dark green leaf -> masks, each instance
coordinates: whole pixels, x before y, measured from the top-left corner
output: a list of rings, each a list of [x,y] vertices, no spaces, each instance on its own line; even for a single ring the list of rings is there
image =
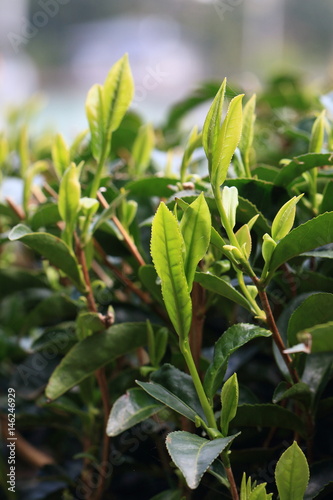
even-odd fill
[[[270,264],[268,281],[271,278],[274,272],[278,267],[292,258],[303,253],[333,242],[333,212],[328,212],[312,219],[294,229],[278,243],[272,256]]]
[[[326,323],[309,328],[306,329],[306,332],[301,332],[297,334],[298,342],[305,342],[309,344],[309,348],[311,353],[324,352],[333,352],[333,321]]]
[[[34,271],[19,269],[12,267],[5,269],[0,269],[0,280],[1,284],[0,291],[0,299],[11,294],[17,292],[31,288],[49,288],[48,284],[44,276],[38,272]]]
[[[177,179],[173,178],[159,177],[149,177],[130,182],[125,185],[125,189],[131,193],[138,196],[147,197],[157,196],[161,198],[167,198],[171,196],[175,190],[171,188],[177,183]]]
[[[320,167],[328,165],[333,165],[333,157],[331,153],[326,154],[308,153],[307,154],[301,155],[295,158],[289,163],[280,170],[279,174],[275,177],[274,183],[278,186],[286,186],[298,177],[302,175],[303,172],[310,170],[315,167]]]
[[[185,431],[177,431],[169,434],[166,439],[166,445],[171,457],[173,461],[183,474],[189,487],[193,489],[197,488],[204,474],[212,463],[220,454],[232,441],[236,435],[215,439],[211,441]]]
[[[244,324],[240,323],[229,328],[220,338],[215,345],[213,362],[210,365],[206,373],[204,380],[204,387],[207,395],[211,400],[221,385],[226,371],[230,355],[242,346],[251,340],[257,337],[267,337],[271,336],[271,332],[262,328],[249,324]]]
[[[325,489],[325,486],[329,485],[333,486],[333,478],[332,474],[333,466],[333,459],[328,459],[313,464],[310,468],[310,480],[304,496],[304,500],[311,500],[317,497],[321,491]],[[331,495],[333,490],[330,489]]]
[[[208,273],[196,272],[195,274],[194,281],[200,284],[204,288],[214,293],[221,295],[242,306],[247,310],[251,311],[251,307],[250,305],[243,295],[242,295],[231,285],[227,281],[223,279]]]
[[[79,342],[71,349],[54,371],[49,381],[46,391],[46,396],[51,399],[56,399],[73,387],[92,374],[98,369],[111,362],[118,357],[130,352],[141,346],[145,345],[147,341],[147,332],[146,323],[124,323],[113,326],[104,332],[94,334]],[[154,330],[161,327],[153,326]]]
[[[156,399],[152,398],[144,391],[138,388],[134,388],[127,391],[124,395],[117,399],[113,405],[108,421],[106,431],[107,435],[114,437],[135,425],[155,414],[162,409],[164,405],[157,403]]]
[[[297,343],[297,333],[298,333],[319,324],[327,323],[333,320],[333,294],[327,293],[315,293],[303,301],[290,317],[288,325],[288,344],[291,346]]]
[[[158,370],[152,373],[151,378],[151,383],[137,382],[140,386],[146,390],[149,394],[181,414],[194,421],[197,414],[206,422],[206,419],[198,398],[192,379],[189,375],[181,371],[169,364],[165,364]]]
[[[303,421],[294,413],[280,406],[271,404],[264,404],[250,405],[246,404],[238,407],[236,416],[231,423],[231,427],[275,427],[285,429],[289,429],[298,432],[303,436],[305,435],[305,427]]]
[[[12,229],[8,237],[10,241],[20,241],[39,253],[66,274],[81,291],[85,292],[85,286],[80,268],[76,259],[67,245],[60,239],[50,234],[42,232],[34,233],[26,226],[22,224],[19,224]]]
[[[144,286],[149,292],[155,300],[164,306],[163,297],[162,298],[161,286],[157,282],[159,279],[155,269],[153,265],[145,265],[140,267],[138,272],[140,280]]]
[[[302,382],[297,383],[291,386],[285,382],[281,382],[275,390],[274,394],[272,399],[273,403],[277,403],[284,399],[289,398],[297,400],[302,402],[305,406],[309,406],[311,402],[311,393],[308,385]]]

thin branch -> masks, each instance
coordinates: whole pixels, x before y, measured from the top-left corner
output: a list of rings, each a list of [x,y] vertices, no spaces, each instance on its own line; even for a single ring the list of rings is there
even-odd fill
[[[266,315],[267,324],[269,328],[272,333],[273,339],[275,343],[278,348],[280,353],[284,360],[292,379],[294,383],[300,382],[298,374],[295,369],[292,365],[292,359],[288,354],[284,352],[286,348],[275,321],[268,299],[267,294],[260,286],[260,280],[256,277],[251,277],[258,290],[259,297],[261,301],[262,307]]]
[[[129,250],[136,260],[140,266],[145,265],[145,262],[139,251],[137,247],[128,233],[122,224],[116,216],[117,215],[112,215],[111,219],[115,224],[122,235],[124,239],[125,243]],[[109,205],[103,195],[98,191],[97,197],[103,207],[108,209]]]
[[[101,476],[101,480],[98,486],[94,500],[101,500],[105,488],[106,476],[106,469],[108,461],[110,438],[106,433],[106,426],[110,410],[108,388],[105,371],[105,368],[101,368],[95,372],[96,378],[100,389],[103,407],[104,421],[103,432],[102,455],[102,460],[101,465],[102,469]],[[87,289],[87,298],[88,308],[90,312],[98,312],[92,289],[89,273],[87,266],[84,250],[80,240],[74,232],[74,236],[76,244],[76,251],[79,263],[81,264],[83,274]]]
[[[231,494],[233,500],[239,500],[239,497],[237,488],[233,474],[232,468],[230,466],[225,468],[227,475],[227,477],[229,481]]]
[[[20,220],[24,220],[26,217],[25,213],[22,208],[15,203],[10,197],[6,197],[5,200],[10,208],[19,219]]]
[[[152,304],[152,300],[148,294],[144,292],[139,288],[130,280],[113,264],[108,260],[107,255],[102,248],[98,242],[94,239],[94,245],[101,258],[104,265],[109,268],[116,277],[127,287],[134,293],[144,302],[150,306]]]

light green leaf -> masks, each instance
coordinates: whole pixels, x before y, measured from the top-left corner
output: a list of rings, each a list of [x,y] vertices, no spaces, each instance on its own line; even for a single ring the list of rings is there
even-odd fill
[[[299,200],[303,195],[295,196],[281,207],[274,219],[272,225],[272,236],[273,240],[277,241],[283,239],[290,231],[293,225],[296,213],[296,205]]]
[[[195,149],[201,146],[202,141],[202,137],[201,133],[198,133],[198,126],[194,126],[191,132],[186,146],[184,152],[180,169],[180,178],[182,183],[185,182],[186,174],[187,169],[190,164],[193,153]]]
[[[51,151],[54,168],[58,176],[58,179],[62,177],[65,171],[70,165],[70,151],[65,141],[65,140],[61,134],[57,134],[52,145]]]
[[[127,53],[122,58],[115,63],[108,74],[104,84],[103,101],[105,130],[108,138],[110,134],[118,128],[132,100],[134,93],[134,84]]]
[[[230,102],[226,117],[219,133],[213,155],[213,159],[211,173],[211,182],[214,188],[217,189],[221,186],[226,178],[228,169],[233,155],[241,137],[242,125],[242,101],[243,95],[238,95]]]
[[[235,416],[237,412],[238,401],[239,397],[239,389],[238,384],[237,375],[235,372],[224,384],[222,388],[221,395],[221,402],[222,406],[221,417],[221,430],[223,435],[227,436],[228,432],[229,424]]]
[[[217,93],[209,110],[203,127],[202,138],[203,146],[209,162],[209,168],[211,168],[214,153],[218,137],[221,129],[222,119],[222,115],[224,99],[226,87],[226,79],[224,79]]]
[[[235,435],[224,438],[220,438],[210,441],[185,431],[176,431],[168,434],[166,440],[166,445],[169,453],[174,463],[181,471],[185,478],[187,485],[192,489],[197,488],[204,474],[212,463],[218,456],[232,441],[237,436]]]
[[[243,252],[246,258],[249,259],[251,253],[252,247],[252,240],[248,224],[244,224],[235,234],[237,240],[243,250]]]
[[[213,398],[217,390],[221,386],[227,367],[229,358],[231,354],[251,340],[258,337],[267,337],[271,336],[271,332],[262,328],[249,324],[244,324],[240,323],[229,328],[220,338],[215,344],[213,361],[208,368],[204,380],[204,386],[207,396],[211,399]]]
[[[254,94],[245,105],[243,111],[243,121],[242,134],[241,139],[239,144],[239,148],[242,154],[243,159],[245,166],[246,175],[248,176],[250,173],[250,154],[252,146],[254,133],[254,125],[256,117],[255,113],[256,101],[256,95]]]
[[[91,375],[98,369],[113,361],[118,357],[131,352],[137,348],[147,344],[147,336],[146,323],[122,323],[114,325],[107,330],[90,336],[76,344],[65,356],[52,374],[46,389],[46,396],[51,399],[56,399]],[[153,329],[161,327],[153,325]]]
[[[333,242],[333,212],[328,212],[312,219],[294,229],[278,243],[273,253],[270,264],[269,275],[267,281],[272,278],[274,271],[285,262],[296,256],[313,249]]]
[[[111,410],[108,421],[106,431],[106,435],[113,437],[118,435],[130,428],[160,411],[164,406],[163,404],[157,403],[156,399],[149,396],[144,390],[138,388],[134,388],[129,390],[123,395],[115,401]]]
[[[189,290],[191,290],[196,269],[199,262],[205,255],[210,243],[211,227],[211,219],[210,212],[202,192],[197,199],[186,208],[180,223],[180,229],[184,240],[185,248],[184,268]]]
[[[71,226],[75,220],[80,207],[80,202],[81,188],[78,176],[77,168],[73,162],[70,167],[67,168],[60,183],[58,203],[58,207],[61,218],[65,221],[67,225]]]
[[[10,241],[20,241],[39,253],[66,274],[70,278],[80,291],[85,292],[86,289],[82,274],[81,269],[75,257],[68,246],[60,239],[50,234],[42,232],[32,232],[30,228],[22,224],[19,224],[12,229],[8,237]]]
[[[325,114],[325,110],[323,110],[314,122],[312,127],[309,148],[309,153],[320,153],[323,147],[325,127],[325,121],[326,123]]]
[[[153,148],[154,148],[155,140],[154,130],[151,124],[146,124],[139,128],[138,134],[134,142],[133,147],[132,154],[132,158],[134,165],[134,170],[136,175],[144,173],[148,166]]]
[[[164,203],[161,203],[154,218],[152,226],[151,251],[153,262],[162,284],[162,292],[165,305],[172,323],[179,336],[183,339],[187,337],[190,328],[192,316],[192,304],[184,270],[183,255],[183,251],[184,243],[177,220]]]
[[[267,494],[266,491],[266,484],[268,483],[262,483],[254,488],[251,492],[248,497],[248,500],[269,500],[272,498],[273,494]]]
[[[305,491],[309,481],[309,469],[307,461],[304,454],[295,441],[281,456],[277,464],[275,472],[275,477],[280,500],[303,500]]]
[[[98,84],[96,84],[89,90],[86,101],[86,113],[89,125],[91,136],[91,146],[92,154],[96,161],[100,161],[105,151],[105,156],[107,156],[110,145],[106,149],[106,140],[105,133],[106,135],[104,120],[105,122],[104,114],[105,116],[104,103],[103,105],[104,97],[103,99],[104,90],[102,86]]]
[[[252,312],[251,306],[242,294],[241,294],[231,285],[227,281],[223,279],[208,273],[196,272],[195,274],[194,281],[198,283],[203,287],[211,292],[216,293],[223,296],[240,305],[246,309]]]

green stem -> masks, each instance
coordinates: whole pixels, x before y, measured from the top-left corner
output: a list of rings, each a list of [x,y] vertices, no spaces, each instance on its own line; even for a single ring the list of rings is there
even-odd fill
[[[248,150],[245,154],[244,161],[243,166],[244,164],[245,173],[248,178],[252,178],[252,175],[249,163],[249,153]]]
[[[108,154],[108,145],[109,145],[111,141],[111,136],[110,138],[106,140],[105,145],[102,151],[101,156],[99,160],[97,165],[97,169],[93,180],[90,193],[90,197],[92,198],[96,198],[97,192],[99,188],[100,182],[101,177],[104,165],[106,161]]]
[[[209,427],[217,429],[217,426],[213,410],[209,403],[203,387],[196,367],[194,362],[189,343],[188,339],[180,340],[180,349],[183,355],[187,365],[195,387],[198,396],[202,407],[208,422]]]
[[[261,310],[256,301],[251,295],[245,284],[243,274],[241,270],[236,269],[237,278],[238,278],[239,285],[244,295],[248,301],[251,305],[253,309],[258,318],[264,321],[266,320],[266,316],[264,312],[264,311]]]

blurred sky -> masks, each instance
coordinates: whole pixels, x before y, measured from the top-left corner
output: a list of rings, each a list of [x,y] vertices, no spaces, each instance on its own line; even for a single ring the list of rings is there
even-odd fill
[[[306,80],[326,90],[332,89],[333,63],[333,1],[327,0],[96,0],[0,0],[0,116],[8,103],[20,103],[36,92],[43,92],[46,104],[39,124],[44,127],[50,125],[68,135],[73,135],[86,126],[84,111],[84,100],[89,87],[96,82],[102,82],[112,64],[128,51],[136,85],[136,91],[133,106],[148,119],[160,124],[168,107],[205,80],[222,80],[226,75],[230,81],[242,85],[248,93],[257,90],[271,76],[282,71],[299,73]]]

